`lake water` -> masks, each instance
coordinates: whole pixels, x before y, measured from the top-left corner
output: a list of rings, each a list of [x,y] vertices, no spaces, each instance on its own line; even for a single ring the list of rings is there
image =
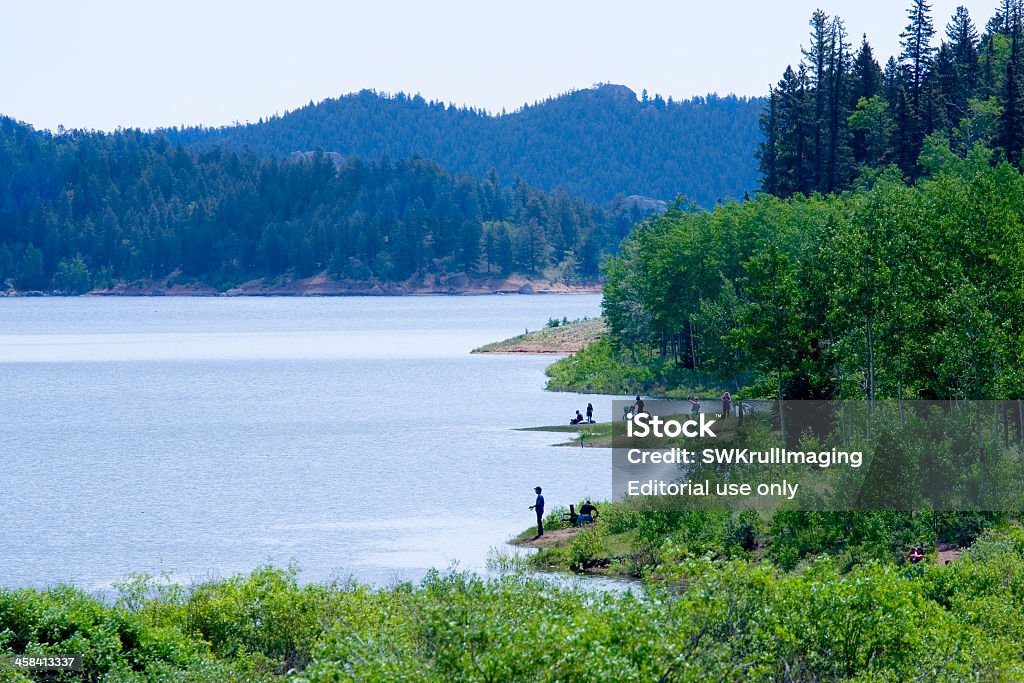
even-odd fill
[[[42,586],[68,581],[90,590],[103,590],[130,572],[147,572],[186,582],[247,571],[263,563],[297,563],[307,581],[349,576],[379,584],[420,577],[429,567],[483,570],[488,550],[532,524],[533,485],[543,485],[548,507],[611,494],[609,451],[550,447],[562,435],[514,431],[516,427],[563,423],[591,400],[600,419],[610,418],[611,397],[545,393],[543,370],[552,357],[469,355],[472,347],[541,327],[551,317],[598,316],[601,299],[597,295],[380,298],[57,298],[0,300],[0,586]]]

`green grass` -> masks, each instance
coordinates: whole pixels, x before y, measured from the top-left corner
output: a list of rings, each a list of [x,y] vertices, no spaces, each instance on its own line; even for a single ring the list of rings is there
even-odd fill
[[[575,435],[571,440],[555,444],[559,446],[580,446],[581,438],[585,446],[591,447],[612,448],[613,434],[624,436],[626,422],[621,421],[574,425],[553,425],[517,428],[517,431],[527,431],[546,432]],[[724,420],[720,418],[715,420],[716,444],[720,447],[727,447],[735,437],[739,426],[738,418],[731,417]],[[649,437],[643,441],[647,446],[668,445],[679,445],[671,439],[660,439]],[[683,421],[690,419],[690,415],[670,415],[663,418]]]
[[[571,440],[557,444],[559,446],[581,446],[581,439],[584,446],[610,448],[614,422],[601,423],[573,425],[557,425],[519,428],[518,431],[531,431],[548,432],[574,435]]]

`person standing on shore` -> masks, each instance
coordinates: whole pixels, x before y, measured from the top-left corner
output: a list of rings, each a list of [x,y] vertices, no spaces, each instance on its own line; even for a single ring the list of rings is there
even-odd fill
[[[586,410],[586,418],[588,423],[591,424],[593,423],[593,408],[592,403],[588,403]]]
[[[727,390],[722,397],[722,416],[721,416],[723,420],[727,418],[731,415],[731,405],[732,399],[730,394]]]
[[[537,534],[535,539],[543,536],[543,524],[544,498],[542,494],[542,488],[538,486],[533,490],[537,493],[535,504],[530,506],[529,509],[534,510],[536,514],[537,524]]]

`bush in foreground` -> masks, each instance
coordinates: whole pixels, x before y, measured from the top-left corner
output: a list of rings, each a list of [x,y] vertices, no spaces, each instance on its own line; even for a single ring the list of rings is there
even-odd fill
[[[186,589],[138,579],[125,583],[120,599],[111,605],[73,588],[0,590],[0,645],[6,653],[82,652],[86,666],[83,675],[49,680],[134,681],[212,681],[289,679],[300,681],[505,681],[892,680],[1024,680],[1024,530],[1011,529],[985,535],[956,564],[910,568],[873,561],[843,573],[837,562],[825,556],[788,575],[769,564],[688,558],[666,573],[668,586],[617,593],[561,587],[517,574],[490,580],[463,573],[432,573],[420,584],[377,589],[350,583],[299,586],[294,569],[261,568],[251,574],[208,582]],[[11,670],[0,673],[0,680],[30,680]]]

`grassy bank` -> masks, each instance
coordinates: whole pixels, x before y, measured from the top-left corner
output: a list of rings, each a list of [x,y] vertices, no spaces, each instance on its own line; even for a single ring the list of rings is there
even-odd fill
[[[138,579],[125,584],[117,601],[104,602],[73,588],[0,590],[0,647],[5,654],[82,653],[85,667],[81,675],[52,676],[45,680],[133,681],[606,681],[1020,680],[1024,674],[1024,532],[1015,528],[985,534],[959,561],[946,566],[931,564],[912,570],[884,561],[867,562],[845,571],[837,559],[821,557],[788,574],[771,564],[742,560],[686,559],[665,576],[673,590],[618,594],[591,593],[514,575],[490,581],[466,574],[433,574],[419,584],[380,589],[349,583],[298,585],[293,571],[268,568],[187,588]],[[31,678],[0,663],[0,681],[27,681]]]
[[[548,377],[547,390],[587,393],[631,394],[684,399],[691,395],[718,396],[727,388],[712,378],[701,375],[659,355],[642,354],[634,356],[616,353],[605,335],[598,340],[568,357],[557,360],[545,370]]]
[[[527,528],[512,543],[540,548],[526,560],[535,569],[596,573],[659,580],[672,576],[680,565],[693,559],[708,558],[717,561],[740,560],[756,563],[768,562],[783,572],[798,571],[827,554],[843,572],[874,562],[898,567],[904,565],[908,548],[918,544],[930,549],[932,562],[946,562],[990,528],[1010,528],[1010,518],[1003,514],[972,512],[807,512],[779,510],[766,519],[753,510],[740,513],[658,508],[635,498],[621,503],[598,502],[600,522],[577,531],[561,520],[566,508],[552,509],[545,521],[546,541],[533,543],[534,528]]]
[[[522,334],[505,340],[488,344],[473,350],[473,353],[529,353],[540,354],[544,353],[561,354],[573,353],[585,348],[596,341],[606,332],[607,328],[603,318],[570,321],[551,319],[543,329]]]
[[[591,447],[608,448],[612,446],[612,422],[601,423],[570,425],[560,425],[520,428],[518,431],[537,431],[561,434],[569,440],[555,445],[562,446]]]

